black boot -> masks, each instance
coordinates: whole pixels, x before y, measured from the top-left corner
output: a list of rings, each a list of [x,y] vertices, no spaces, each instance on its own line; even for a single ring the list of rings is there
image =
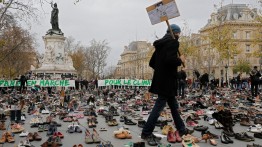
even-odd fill
[[[145,142],[137,142],[133,144],[133,147],[145,147]]]

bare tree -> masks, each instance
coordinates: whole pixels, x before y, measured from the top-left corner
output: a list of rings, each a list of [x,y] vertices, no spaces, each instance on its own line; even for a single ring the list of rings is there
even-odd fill
[[[109,45],[108,47],[108,42],[104,41],[106,40],[101,41],[97,41],[93,39],[90,43],[91,43],[90,47],[87,48],[86,53],[86,61],[87,69],[91,71],[92,75],[92,78],[100,77],[103,72],[104,69],[107,64],[106,65],[106,60],[108,56],[110,49]]]
[[[37,15],[38,17],[37,11],[38,13],[38,9],[34,7],[36,2],[41,3],[41,0],[38,2],[39,1],[25,0],[10,0],[5,2],[2,8],[0,8],[0,30],[4,29],[10,22],[10,19],[15,20],[23,21],[28,24],[29,24],[29,19],[37,20],[38,19]]]
[[[79,50],[77,49],[84,47],[80,44],[82,43],[79,41],[76,42],[75,38],[71,36],[70,36],[66,38],[65,43],[65,51],[69,53],[70,54],[76,50]]]
[[[103,78],[115,78],[115,74],[116,66],[110,66],[106,68],[104,72]]]

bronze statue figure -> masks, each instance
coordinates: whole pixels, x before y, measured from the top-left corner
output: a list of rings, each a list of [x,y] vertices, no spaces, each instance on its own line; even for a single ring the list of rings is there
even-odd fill
[[[54,5],[51,3],[51,7],[53,8],[51,15],[51,21],[52,29],[55,30],[61,30],[59,29],[58,16],[59,10],[58,10],[56,2]]]
[[[52,26],[52,29],[48,30],[47,33],[47,34],[52,35],[54,34],[59,35],[63,35],[63,34],[59,27],[58,15],[59,11],[57,7],[57,6],[56,2],[55,4],[51,3],[51,6],[53,9],[51,13],[51,18],[50,22]]]

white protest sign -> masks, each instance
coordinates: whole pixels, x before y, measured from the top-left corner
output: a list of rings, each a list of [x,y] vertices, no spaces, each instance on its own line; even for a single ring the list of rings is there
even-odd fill
[[[113,85],[120,86],[151,86],[152,81],[150,80],[145,80],[135,79],[137,80],[129,79],[105,79],[103,80],[98,80],[98,84],[99,88],[101,86],[115,86]]]
[[[146,8],[147,11],[151,22],[152,24],[153,25],[161,22],[166,21],[173,18],[180,16],[180,14],[177,7],[175,0],[163,0],[153,5]]]

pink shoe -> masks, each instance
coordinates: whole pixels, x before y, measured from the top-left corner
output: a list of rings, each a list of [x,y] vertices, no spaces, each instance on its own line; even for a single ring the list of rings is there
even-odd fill
[[[197,109],[196,114],[200,116],[203,115],[204,115],[204,111],[202,110],[198,110]]]
[[[188,127],[193,127],[199,125],[197,124],[193,121],[188,121],[187,124]]]
[[[182,138],[180,136],[178,131],[175,131],[175,135],[177,143],[178,142],[182,142]]]

